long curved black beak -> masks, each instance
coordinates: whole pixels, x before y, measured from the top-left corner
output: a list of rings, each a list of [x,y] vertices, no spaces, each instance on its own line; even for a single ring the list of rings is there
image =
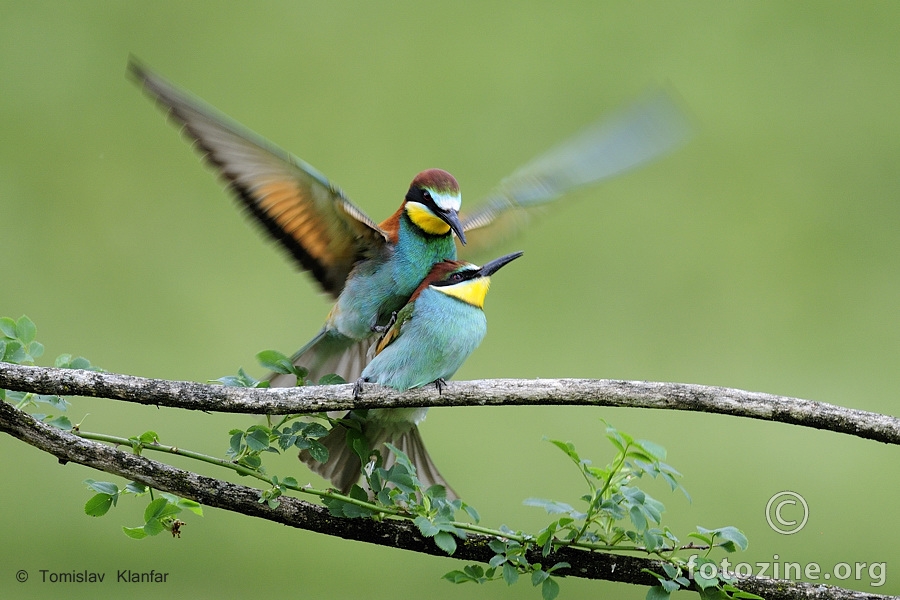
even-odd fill
[[[520,251],[500,257],[489,262],[482,266],[478,271],[478,275],[482,277],[487,277],[491,275],[507,264],[522,256],[524,252]]]
[[[450,209],[439,213],[440,218],[446,222],[456,234],[461,243],[465,246],[466,240],[462,224],[456,210]]]

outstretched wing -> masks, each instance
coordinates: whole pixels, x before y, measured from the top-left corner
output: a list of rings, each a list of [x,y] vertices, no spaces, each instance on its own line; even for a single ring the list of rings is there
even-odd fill
[[[358,260],[381,250],[387,241],[387,234],[313,167],[246,130],[203,102],[178,89],[131,58],[127,68],[139,85],[166,110],[170,118],[182,126],[185,134],[194,141],[203,156],[227,182],[247,211],[279,242],[304,270],[310,271],[326,292],[335,297],[339,295],[353,266]]]
[[[472,213],[460,216],[468,242],[463,253],[470,253],[494,244],[523,227],[538,208],[571,190],[615,176],[664,155],[681,145],[690,137],[691,127],[687,118],[667,92],[657,91],[637,101],[621,111],[594,124],[523,166],[500,183],[483,204]]]

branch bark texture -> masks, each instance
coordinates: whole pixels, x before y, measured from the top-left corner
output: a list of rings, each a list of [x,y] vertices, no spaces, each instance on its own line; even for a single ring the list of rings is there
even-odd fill
[[[73,462],[144,484],[206,505],[303,529],[363,542],[440,556],[447,556],[409,521],[335,518],[324,508],[292,497],[282,497],[277,509],[259,502],[260,491],[250,487],[234,484],[170,466],[148,458],[85,439],[40,422],[5,402],[0,402],[0,430],[58,458],[62,464]],[[563,548],[544,558],[537,549],[528,557],[530,561],[551,564],[560,561],[568,562],[572,567],[556,574],[650,586],[658,582],[641,569],[662,572],[661,562],[651,559]],[[836,587],[747,577],[738,579],[738,587],[772,600],[814,599],[819,600],[884,600],[889,596],[850,591]],[[486,563],[494,554],[488,546],[491,537],[472,534],[459,544],[454,558]]]
[[[808,400],[729,388],[691,384],[612,380],[562,379],[451,381],[440,394],[432,385],[402,393],[374,384],[367,384],[360,399],[353,400],[352,385],[315,386],[292,388],[256,389],[142,378],[134,376],[78,370],[25,366],[2,363],[0,367],[0,388],[48,394],[102,397],[144,404],[214,412],[262,414],[300,414],[363,408],[526,405],[584,405],[679,410],[714,413],[779,422],[837,432],[891,444],[900,444],[900,418]]]

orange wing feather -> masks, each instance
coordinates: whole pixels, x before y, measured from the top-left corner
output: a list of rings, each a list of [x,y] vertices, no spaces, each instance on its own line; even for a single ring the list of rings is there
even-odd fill
[[[309,165],[242,128],[207,105],[183,92],[131,59],[128,70],[143,89],[158,102],[196,144],[207,161],[213,165],[248,211],[264,228],[299,264],[301,268],[311,272],[324,291],[335,297],[339,295],[350,272],[357,261],[383,251],[390,237],[324,177]]]

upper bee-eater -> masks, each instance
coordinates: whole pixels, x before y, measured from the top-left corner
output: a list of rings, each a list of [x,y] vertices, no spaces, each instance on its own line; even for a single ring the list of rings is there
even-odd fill
[[[440,389],[484,339],[487,325],[483,307],[492,274],[523,254],[517,252],[500,257],[480,267],[469,263],[448,260],[436,263],[378,341],[373,359],[367,364],[355,386],[354,395],[360,394],[363,382],[373,382],[403,391],[433,383]],[[383,466],[388,469],[394,461],[393,455],[384,452],[384,442],[390,443],[405,453],[415,466],[418,478],[425,489],[435,484],[443,485],[451,497],[456,495],[440,474],[425,449],[417,425],[425,416],[427,408],[369,409],[359,426],[370,450],[379,450],[384,458]],[[310,467],[345,492],[361,478],[361,459],[347,442],[347,428],[338,424],[321,441],[329,451],[329,459],[324,463],[317,462],[305,451],[300,456]],[[355,419],[355,412],[347,416]]]
[[[447,172],[433,168],[416,175],[398,211],[378,225],[312,166],[253,134],[209,106],[156,75],[132,58],[129,63],[130,74],[183,128],[208,161],[227,182],[244,207],[336,301],[321,331],[293,357],[294,363],[309,369],[308,379],[314,383],[324,374],[336,373],[348,381],[356,381],[368,361],[369,349],[394,312],[401,308],[435,262],[457,258],[453,237],[476,248],[492,245],[503,231],[513,229],[525,221],[531,209],[559,196],[568,190],[615,175],[670,151],[687,137],[687,121],[666,94],[660,93],[638,103],[616,117],[589,128],[531,162],[503,181],[474,214],[459,216],[460,196],[458,182]],[[272,375],[272,386],[294,386],[293,376]]]
[[[453,232],[463,244],[466,238],[459,218],[460,196],[458,183],[448,172],[433,168],[416,175],[399,209],[378,226],[312,167],[262,141],[132,61],[128,67],[142,86],[160,102],[202,149],[207,159],[220,170],[244,205],[319,281],[325,291],[338,298],[319,334],[294,356],[294,362],[308,369],[311,382],[328,373],[336,373],[351,381],[359,376],[366,361],[366,354],[377,330],[404,304],[435,262],[457,258]],[[275,385],[293,384],[276,377]]]

